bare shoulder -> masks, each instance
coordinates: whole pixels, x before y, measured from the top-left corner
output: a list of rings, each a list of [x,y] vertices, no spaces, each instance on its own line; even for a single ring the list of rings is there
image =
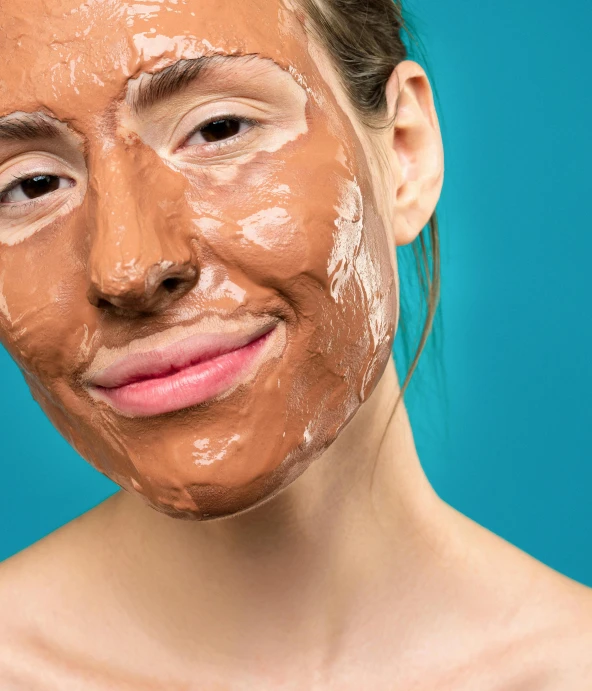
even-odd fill
[[[555,681],[555,687],[548,686],[559,690],[575,691],[592,689],[592,589],[559,575],[556,589],[549,592],[550,598],[556,597],[555,603],[551,598],[550,606],[557,616],[557,624],[553,626],[553,617],[550,615],[551,625],[542,637],[539,655],[548,661],[550,679]]]
[[[27,575],[28,571],[27,564],[29,560],[27,553],[23,553],[11,558],[0,564],[0,687],[9,691],[25,690],[28,683],[30,687],[33,682],[28,671],[33,667],[31,657],[27,654],[26,633],[30,626],[27,621],[30,617],[30,613],[26,614],[20,607],[19,602],[26,597],[27,585],[21,581],[21,574]]]
[[[157,673],[163,655],[158,646],[136,623],[129,620],[113,588],[113,556],[110,550],[113,510],[117,503],[116,495],[0,565],[0,691],[99,691],[115,689],[119,691],[155,691],[162,688],[178,689],[182,687],[163,684]],[[146,667],[135,664],[142,654],[151,661],[150,675],[146,676]]]
[[[474,644],[468,641],[466,650],[430,687],[442,691],[590,691],[592,687],[592,591],[584,586],[556,574],[542,588],[533,586],[533,598],[529,601],[525,598],[521,614],[515,617],[503,615],[498,621],[482,621],[479,630],[474,631]],[[541,579],[548,577],[545,566],[541,565]]]
[[[536,561],[531,588],[531,598],[525,602],[523,627],[523,633],[509,639],[508,644],[497,651],[499,662],[507,672],[507,682],[499,687],[499,691],[589,691],[592,687],[592,589],[567,577]],[[497,655],[493,655],[492,660],[494,670]]]
[[[51,615],[52,590],[60,586],[50,580],[46,565],[51,562],[51,541],[47,545],[42,541],[0,564],[0,688],[10,691],[45,688],[42,679],[37,677],[36,670],[43,670],[43,652],[39,644],[41,640],[40,634]]]
[[[88,600],[88,593],[84,593],[89,567],[88,558],[93,542],[98,543],[93,534],[94,519],[90,514],[103,509],[97,508],[75,520],[0,564],[0,688],[4,691],[56,689],[56,676],[54,644],[58,646],[63,631],[74,621],[84,621],[86,615],[79,605]]]
[[[71,531],[66,527],[60,529],[6,560],[0,564],[0,610],[2,614],[0,621],[0,635],[3,639],[8,626],[12,631],[15,626],[24,626],[31,627],[35,622],[35,618],[28,618],[41,609],[44,602],[51,603],[61,586],[65,572],[55,568],[57,562],[64,557],[64,544],[63,533]]]
[[[462,563],[459,569],[462,596],[459,602],[466,625],[463,629],[463,652],[457,657],[458,663],[449,668],[446,679],[438,688],[454,691],[459,689],[458,678],[466,679],[466,688],[493,691],[590,691],[592,687],[592,589],[562,574],[454,510],[456,529],[453,533],[461,546]]]
[[[7,620],[17,622],[31,628],[39,618],[33,615],[51,611],[64,597],[71,599],[73,595],[72,589],[77,587],[78,574],[84,571],[90,555],[100,546],[97,515],[105,515],[105,503],[77,518],[0,564],[0,609],[3,615],[0,619],[0,636],[7,624]]]

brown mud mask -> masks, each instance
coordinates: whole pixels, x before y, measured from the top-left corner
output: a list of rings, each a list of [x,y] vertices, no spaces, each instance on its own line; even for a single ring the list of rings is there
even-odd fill
[[[176,517],[200,518],[232,514],[258,504],[291,482],[332,443],[375,386],[390,356],[397,315],[395,262],[374,191],[372,168],[358,132],[303,27],[303,16],[279,0],[224,0],[220,3],[164,0],[150,3],[5,0],[0,8],[0,286],[0,333],[2,341],[21,367],[33,393],[58,429],[90,463],[125,489],[142,496],[153,507]]]

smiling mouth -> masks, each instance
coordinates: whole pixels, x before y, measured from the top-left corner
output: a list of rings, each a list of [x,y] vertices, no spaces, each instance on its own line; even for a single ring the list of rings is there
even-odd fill
[[[238,332],[223,334],[198,334],[161,349],[126,356],[89,378],[88,389],[93,397],[106,403],[126,417],[142,417],[153,416],[180,410],[207,402],[228,392],[246,379],[264,362],[277,354],[283,330],[283,324],[273,323],[250,333]]]

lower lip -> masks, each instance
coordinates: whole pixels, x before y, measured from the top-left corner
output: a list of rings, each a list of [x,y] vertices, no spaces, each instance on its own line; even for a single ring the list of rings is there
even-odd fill
[[[189,367],[165,377],[144,380],[116,388],[95,387],[94,392],[118,411],[129,417],[139,417],[152,416],[180,410],[203,403],[216,397],[227,391],[244,377],[264,350],[275,329],[274,329],[241,348]]]

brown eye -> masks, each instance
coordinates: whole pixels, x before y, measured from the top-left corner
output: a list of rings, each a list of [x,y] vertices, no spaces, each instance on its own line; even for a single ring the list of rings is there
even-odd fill
[[[13,203],[22,202],[39,198],[47,195],[58,190],[73,185],[72,181],[58,176],[45,175],[36,175],[29,178],[22,179],[16,183],[2,194],[0,192],[0,203]]]
[[[21,181],[20,186],[24,195],[29,199],[34,199],[59,189],[60,185],[60,179],[58,176],[44,175],[40,175]]]
[[[199,131],[205,141],[209,143],[220,141],[234,136],[239,133],[242,124],[240,120],[227,118],[214,121],[202,127]]]

